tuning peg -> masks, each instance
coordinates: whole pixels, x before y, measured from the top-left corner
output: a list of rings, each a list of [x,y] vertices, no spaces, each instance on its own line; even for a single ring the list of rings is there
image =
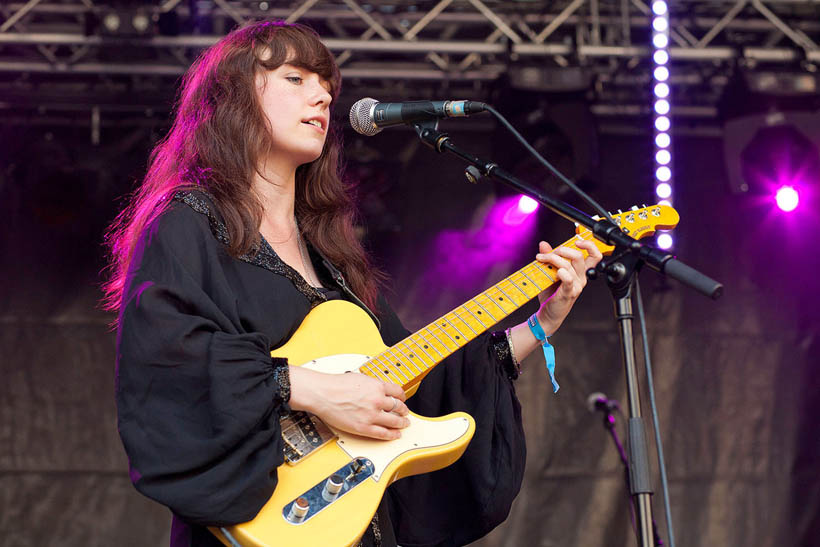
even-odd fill
[[[631,208],[631,210],[636,211],[634,210],[638,210],[638,209],[637,205],[633,205]]]

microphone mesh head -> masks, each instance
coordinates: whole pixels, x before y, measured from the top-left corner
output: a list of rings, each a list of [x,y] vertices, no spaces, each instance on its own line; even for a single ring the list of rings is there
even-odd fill
[[[371,115],[372,107],[379,102],[372,98],[363,98],[356,102],[351,108],[349,115],[350,123],[352,127],[356,132],[366,136],[373,136],[382,130],[375,125]]]

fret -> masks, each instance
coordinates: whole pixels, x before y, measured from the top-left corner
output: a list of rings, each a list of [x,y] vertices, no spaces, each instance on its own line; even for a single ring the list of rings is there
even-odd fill
[[[365,363],[359,370],[363,373],[382,381],[382,378],[387,379],[379,370],[377,363],[373,362],[378,359],[379,359],[379,355],[370,360]]]
[[[504,291],[502,291],[497,285],[484,292],[488,292],[494,289],[501,293],[502,296],[495,298],[491,298],[494,302],[504,313],[505,318],[512,311],[518,307],[515,304]],[[506,297],[506,302],[511,302],[514,307],[513,310],[507,311],[500,303],[505,301],[504,297]]]
[[[438,360],[434,359],[430,354],[425,351],[423,347],[409,338],[406,338],[398,343],[404,345],[404,349],[408,352],[408,356],[419,374],[422,374],[438,364]],[[430,361],[429,364],[419,352],[413,350],[410,346],[409,342],[413,342],[427,357]],[[416,358],[416,362],[412,360]]]
[[[389,360],[386,365],[381,362],[384,358],[385,353],[389,353],[389,350],[385,352],[376,357],[379,359],[379,365],[376,369],[379,374],[384,377],[385,381],[389,383],[397,383],[392,381],[392,377],[390,376],[389,367]],[[382,367],[386,367],[388,370],[384,371]]]
[[[423,358],[419,357],[417,353],[412,351],[408,346],[406,339],[396,344],[396,347],[403,355],[407,355],[410,368],[409,372],[415,377],[419,375],[424,371],[428,369],[428,365],[424,362]],[[404,349],[410,353],[406,353],[399,348],[402,343],[405,347]],[[412,360],[417,359],[422,363],[420,365]],[[433,361],[432,366],[435,366],[435,361]],[[412,370],[415,369],[415,372]]]
[[[443,331],[447,322],[459,334],[456,336],[456,340],[461,339],[467,341],[469,340],[461,331],[452,320],[452,317],[458,318],[457,314],[455,312],[448,314],[441,319],[446,322],[442,324],[442,329]],[[462,345],[457,342],[457,344]]]
[[[423,349],[431,348],[438,354],[440,358],[437,362],[446,357],[440,353],[436,347],[425,338],[420,331],[413,336],[418,336],[424,343]],[[419,345],[418,343],[415,344]]]
[[[438,361],[433,358],[426,350],[425,348],[413,339],[413,335],[409,337],[404,340],[406,347],[409,341],[416,345],[430,360],[434,366]]]
[[[528,301],[532,298],[512,280],[512,276],[506,279],[517,289],[522,293],[527,300]]]
[[[497,323],[498,321],[489,311],[474,298],[470,300],[475,303],[486,313],[490,316],[494,323],[493,324]]]
[[[393,367],[396,372],[404,378],[404,383],[408,382],[411,379],[406,375],[405,375],[402,369],[403,368],[400,363],[399,364],[400,359],[395,359],[396,363]],[[397,357],[393,352],[392,354],[392,349],[399,349],[395,347],[384,353],[389,353],[391,357]]]
[[[471,325],[460,316],[457,312],[458,307],[453,313],[453,314],[461,320],[472,332],[477,337],[479,333],[474,330]],[[462,308],[466,309],[466,307],[462,306]]]
[[[521,269],[519,272],[522,276],[526,278],[533,286],[535,286],[539,293],[543,289],[528,276],[526,274],[524,270],[526,269]]]
[[[407,362],[411,362],[411,359],[399,349],[398,344],[392,348],[395,348],[405,358],[400,361]],[[417,375],[408,370],[408,373],[411,374],[411,377],[407,377],[404,372],[400,370],[401,374],[405,377],[406,382],[405,383],[409,382],[412,378]],[[402,367],[406,369],[408,367]]]
[[[488,326],[484,324],[484,322],[479,319],[477,315],[476,315],[468,308],[466,304],[462,306],[466,311],[472,315],[481,326],[484,329],[488,328]]]
[[[435,342],[438,342],[439,346],[443,349],[446,355],[442,355],[442,359],[451,353],[450,348],[437,336],[430,330],[430,325],[429,325],[423,329],[426,333],[430,335]],[[438,350],[433,342],[429,340],[426,340],[430,345],[432,347],[438,352]]]
[[[534,262],[535,267],[543,273],[550,281],[554,283],[555,279],[540,266],[538,262]]]
[[[480,296],[484,295],[483,296],[491,301],[497,307],[501,310],[502,314],[502,318],[507,316],[508,315],[505,309],[500,306],[495,300],[495,299],[491,297],[486,293],[491,289],[487,289],[489,290],[484,292],[479,295]]]
[[[456,345],[456,349],[458,349],[460,347],[456,340],[452,338],[449,333],[446,332],[442,326],[439,326],[436,322],[435,326],[437,326],[453,343],[454,344]],[[447,347],[445,344],[445,348]],[[446,325],[446,323],[443,324]],[[448,348],[447,348],[448,350],[450,349]]]

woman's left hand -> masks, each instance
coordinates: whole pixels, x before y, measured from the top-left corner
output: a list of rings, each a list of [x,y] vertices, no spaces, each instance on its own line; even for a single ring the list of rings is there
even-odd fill
[[[539,252],[535,258],[542,263],[552,265],[560,283],[556,283],[538,295],[541,304],[537,317],[547,336],[552,335],[558,328],[566,317],[587,283],[586,270],[595,266],[602,259],[602,254],[594,242],[577,238],[576,243],[577,247],[586,251],[589,255],[585,257],[583,253],[570,247],[560,247],[554,250],[547,242],[542,241],[539,245]]]

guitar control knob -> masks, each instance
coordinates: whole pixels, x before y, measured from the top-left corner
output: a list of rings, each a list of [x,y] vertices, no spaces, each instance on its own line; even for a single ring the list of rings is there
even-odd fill
[[[344,483],[344,479],[340,474],[335,474],[327,479],[322,492],[322,497],[325,501],[330,502],[334,501],[338,496]]]
[[[299,523],[303,521],[309,510],[309,503],[307,499],[303,497],[299,497],[294,502],[287,517],[287,520],[293,523]]]

